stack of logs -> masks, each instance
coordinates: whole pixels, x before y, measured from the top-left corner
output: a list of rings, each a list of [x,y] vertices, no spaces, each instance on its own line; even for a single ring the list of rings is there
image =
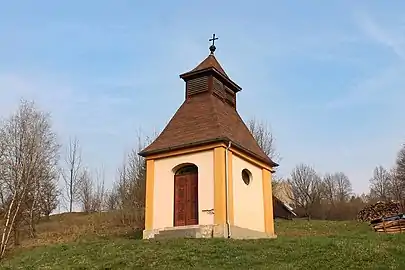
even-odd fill
[[[376,203],[371,205],[367,206],[363,209],[357,214],[357,220],[363,222],[368,222],[385,217],[387,217],[397,215],[401,213],[400,206],[399,202],[390,201],[388,202],[382,202],[380,201]]]
[[[370,222],[371,225],[376,232],[394,233],[405,232],[405,215],[402,214],[400,204],[399,202],[389,201],[391,202],[378,202],[374,204],[367,206],[358,213],[357,218],[359,221],[366,222]]]
[[[387,217],[371,221],[371,225],[374,229],[376,232],[395,233],[400,233],[405,232],[405,215],[401,214],[395,216]]]

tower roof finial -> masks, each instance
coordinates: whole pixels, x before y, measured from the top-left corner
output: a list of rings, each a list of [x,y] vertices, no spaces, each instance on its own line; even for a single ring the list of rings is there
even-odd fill
[[[209,38],[209,41],[212,41],[212,44],[209,48],[211,54],[215,54],[214,53],[216,49],[215,44],[215,40],[219,40],[218,39],[215,34],[215,32],[210,40]]]

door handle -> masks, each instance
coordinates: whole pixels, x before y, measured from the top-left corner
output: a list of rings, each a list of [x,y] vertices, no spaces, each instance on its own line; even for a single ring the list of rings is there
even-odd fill
[[[203,209],[202,212],[209,214],[214,214],[214,209]]]

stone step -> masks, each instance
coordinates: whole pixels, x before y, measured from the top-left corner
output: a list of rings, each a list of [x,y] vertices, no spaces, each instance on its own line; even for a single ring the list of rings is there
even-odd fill
[[[188,228],[186,229],[164,230],[155,235],[155,239],[160,239],[179,238],[196,238],[200,232],[200,229],[198,228]]]

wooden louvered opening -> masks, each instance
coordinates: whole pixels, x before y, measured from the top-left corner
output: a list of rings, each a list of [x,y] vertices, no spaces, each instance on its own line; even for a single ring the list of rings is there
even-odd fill
[[[186,82],[186,94],[187,98],[197,94],[198,94],[209,91],[208,90],[208,77],[206,76],[202,77],[200,77],[192,79]]]
[[[225,98],[224,86],[223,83],[216,78],[213,78],[213,93],[222,99],[223,98]]]
[[[228,102],[231,106],[236,107],[236,94],[226,86],[224,88],[226,102]]]
[[[214,77],[213,82],[213,94],[218,97],[222,100],[226,102],[230,105],[235,108],[236,106],[236,94],[227,86],[221,82],[221,81]]]

